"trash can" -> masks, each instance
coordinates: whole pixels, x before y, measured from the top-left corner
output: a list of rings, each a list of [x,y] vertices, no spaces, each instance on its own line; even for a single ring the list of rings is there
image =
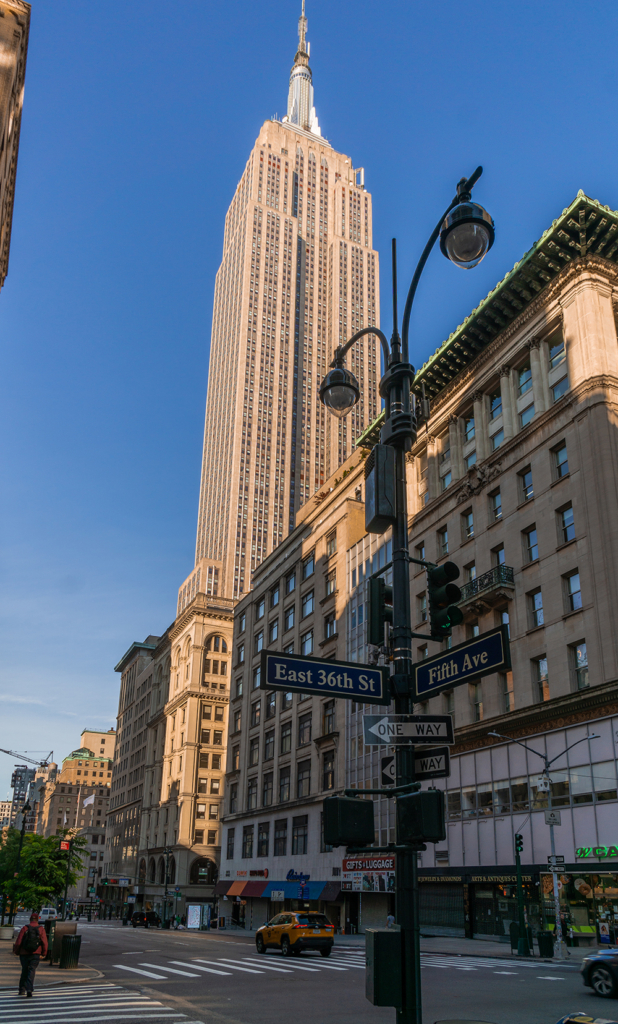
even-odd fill
[[[554,940],[552,932],[544,932],[538,932],[537,937],[539,952],[539,956],[543,958],[552,958],[554,954]]]
[[[62,945],[59,965],[60,969],[74,969],[78,968],[79,962],[79,955],[81,943],[81,935],[64,935],[62,938]]]

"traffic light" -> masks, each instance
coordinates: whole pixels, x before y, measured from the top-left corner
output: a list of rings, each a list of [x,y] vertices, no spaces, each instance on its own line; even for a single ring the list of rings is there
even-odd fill
[[[515,849],[516,853],[521,853],[523,850],[523,836],[520,834],[515,834]]]
[[[444,790],[426,790],[397,797],[397,843],[404,843],[417,844],[427,842],[437,843],[446,839]]]
[[[387,585],[381,577],[368,580],[367,634],[367,643],[381,647],[384,643],[384,626],[386,622],[392,622],[393,616],[393,588]]]
[[[332,846],[364,846],[372,844],[375,840],[374,811],[373,800],[349,797],[328,797],[323,802],[323,822],[324,844]]]
[[[431,638],[440,639],[451,636],[453,626],[460,624],[463,620],[463,615],[461,611],[456,605],[461,599],[461,589],[452,582],[460,576],[459,567],[449,560],[441,565],[427,569],[427,584]]]

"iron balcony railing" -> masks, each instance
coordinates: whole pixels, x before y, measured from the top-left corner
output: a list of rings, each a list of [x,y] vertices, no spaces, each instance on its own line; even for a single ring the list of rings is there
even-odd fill
[[[506,565],[499,565],[487,572],[465,584],[461,588],[461,603],[466,601],[475,596],[496,586],[503,584],[514,586],[514,568]]]

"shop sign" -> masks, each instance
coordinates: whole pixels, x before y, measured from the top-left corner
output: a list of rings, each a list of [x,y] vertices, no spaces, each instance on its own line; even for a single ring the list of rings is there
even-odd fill
[[[347,858],[343,860],[341,887],[343,891],[366,892],[395,892],[395,856],[377,857],[368,857]]]
[[[326,693],[336,696],[374,704],[390,704],[390,698],[388,687],[389,669],[381,666],[371,667],[351,663],[297,655],[287,655],[263,650],[261,662],[260,689],[290,691],[304,693]]]
[[[251,877],[262,877],[267,879],[269,874],[268,869],[257,869],[248,871]]]
[[[238,878],[239,877],[246,877],[247,875],[247,870],[237,870],[236,874]]]
[[[283,901],[285,898],[285,890],[272,890],[270,895],[270,899],[274,901]]]
[[[128,895],[127,898],[127,903],[131,904],[135,904],[137,899],[136,895]]]
[[[576,859],[595,858],[618,858],[618,848],[615,844],[610,846],[601,846],[588,848],[586,847],[581,847],[576,849],[575,853]]]
[[[298,882],[302,885],[310,880],[310,874],[303,874],[303,873],[294,871],[294,869],[290,869],[286,877],[286,881],[291,882]]]
[[[463,882],[463,876],[419,876],[419,883],[427,882],[436,883],[436,882],[457,883]]]
[[[128,878],[119,878],[117,884],[121,887],[128,887],[130,883]]]
[[[472,883],[492,883],[501,884],[506,883],[511,884],[517,882],[517,875],[479,875],[473,876],[468,880]],[[532,875],[522,875],[522,881],[527,882],[532,882]]]

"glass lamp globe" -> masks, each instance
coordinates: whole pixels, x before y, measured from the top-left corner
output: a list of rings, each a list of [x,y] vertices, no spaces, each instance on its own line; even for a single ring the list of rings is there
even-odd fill
[[[450,211],[443,223],[440,234],[440,246],[443,253],[457,266],[463,269],[471,269],[479,264],[493,244],[495,236],[494,222],[488,212],[478,204],[470,202],[463,202]]]
[[[330,370],[322,382],[320,389],[320,401],[338,418],[344,418],[358,401],[360,397],[360,388],[354,375],[343,367],[337,367]]]

